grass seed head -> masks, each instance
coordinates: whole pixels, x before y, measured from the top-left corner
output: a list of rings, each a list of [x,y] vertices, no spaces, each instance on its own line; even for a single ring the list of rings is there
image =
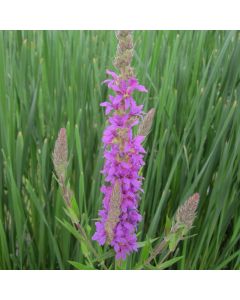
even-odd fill
[[[121,202],[121,189],[119,181],[116,181],[114,186],[113,188],[112,195],[110,199],[109,210],[108,217],[105,226],[106,233],[107,235],[107,240],[110,244],[113,239],[114,235],[114,230],[116,226],[119,221],[119,217],[121,212],[120,208]]]
[[[140,124],[138,130],[138,135],[145,136],[145,137],[149,134],[151,130],[154,117],[155,113],[155,109],[153,107],[145,116],[143,120]]]
[[[196,193],[193,195],[178,208],[175,218],[177,222],[177,224],[185,226],[187,230],[190,230],[192,226],[196,216],[196,212],[198,205],[200,197],[198,193]]]
[[[66,172],[67,168],[68,160],[68,150],[67,139],[66,130],[65,128],[61,128],[59,132],[57,140],[56,139],[53,155],[53,162],[56,173],[59,180],[61,180],[65,181]]]

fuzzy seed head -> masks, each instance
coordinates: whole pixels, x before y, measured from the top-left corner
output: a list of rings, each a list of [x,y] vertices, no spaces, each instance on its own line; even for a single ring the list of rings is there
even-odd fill
[[[54,166],[58,179],[61,179],[59,180],[64,181],[68,162],[68,152],[67,139],[66,130],[65,128],[61,128],[59,132],[57,140],[56,139],[53,155],[53,162]]]
[[[121,203],[121,189],[119,181],[116,181],[114,186],[113,189],[112,195],[110,199],[109,210],[108,216],[105,224],[105,228],[107,237],[108,244],[109,242],[110,244],[114,237],[114,230],[116,226],[119,221],[119,218],[121,211],[120,207]]]
[[[143,120],[140,124],[138,130],[138,135],[142,136],[146,136],[145,137],[149,134],[151,130],[154,117],[155,113],[155,109],[153,107],[145,116]]]
[[[196,216],[196,212],[198,205],[200,197],[198,193],[196,193],[192,196],[180,206],[178,210],[177,209],[176,218],[177,224],[181,224],[186,226],[187,230],[190,230],[191,226],[192,227],[194,220]]]

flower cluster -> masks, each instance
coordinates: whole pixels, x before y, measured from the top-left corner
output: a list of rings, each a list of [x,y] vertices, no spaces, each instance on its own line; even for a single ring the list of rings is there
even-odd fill
[[[109,114],[108,125],[103,134],[104,152],[105,163],[102,172],[104,174],[106,183],[101,189],[104,195],[103,204],[103,209],[99,211],[100,221],[96,222],[96,232],[93,237],[100,245],[107,243],[111,245],[115,250],[117,259],[125,259],[128,254],[137,250],[137,243],[136,230],[138,222],[142,219],[138,211],[139,192],[141,189],[141,183],[142,179],[139,174],[139,170],[144,165],[143,158],[145,151],[141,144],[145,137],[140,135],[133,136],[133,127],[138,124],[142,114],[143,105],[137,105],[132,95],[135,90],[142,92],[147,92],[146,88],[138,83],[136,77],[124,78],[111,71],[106,71],[112,78],[105,81],[109,88],[113,90],[115,94],[108,97],[110,101],[101,103],[101,106],[105,107],[107,116]]]

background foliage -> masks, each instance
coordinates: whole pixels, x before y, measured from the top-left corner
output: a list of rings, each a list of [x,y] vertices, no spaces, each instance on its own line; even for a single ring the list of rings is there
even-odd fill
[[[103,179],[100,172],[103,163],[101,137],[105,123],[104,111],[98,104],[107,98],[107,88],[100,83],[106,78],[105,69],[111,68],[116,48],[114,31],[8,31],[0,33],[0,246],[0,269],[67,269],[72,267],[69,261],[79,262],[82,268],[91,267],[94,263],[79,239],[67,230],[70,223],[64,211],[64,204],[53,173],[52,154],[54,143],[60,127],[67,127],[70,157],[68,172],[70,182],[78,203],[81,222],[91,236],[95,228],[94,220],[101,205],[102,196],[99,190]],[[140,31],[134,33],[135,47],[134,66],[140,82],[149,89],[148,95],[135,95],[139,103],[144,103],[146,111],[153,107],[157,110],[152,131],[145,145],[147,151],[146,164],[144,168],[144,191],[140,206],[144,219],[139,228],[139,241],[147,241],[162,236],[167,215],[172,217],[179,204],[195,191],[199,192],[201,197],[198,215],[191,233],[196,235],[181,243],[171,258],[180,257],[174,264],[164,266],[176,269],[240,269],[240,108],[239,104],[240,92],[240,32],[208,31]],[[130,256],[123,267],[131,269],[148,254],[152,247],[149,241],[138,253]],[[101,248],[94,243],[96,250],[101,253]],[[111,269],[111,257],[108,263]]]

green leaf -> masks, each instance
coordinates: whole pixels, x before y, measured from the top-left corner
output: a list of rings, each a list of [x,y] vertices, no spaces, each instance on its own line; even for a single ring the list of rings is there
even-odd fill
[[[67,261],[77,269],[80,270],[93,270],[95,269],[91,266],[85,265],[81,263],[74,261]]]
[[[165,235],[167,236],[170,232],[172,225],[172,220],[167,216],[166,216],[165,231]]]
[[[183,256],[178,256],[180,257],[175,257],[163,263],[158,265],[157,268],[158,269],[163,270],[168,268],[173,265],[177,262],[181,260],[182,258],[183,260]]]
[[[170,234],[169,237],[168,241],[169,249],[172,253],[175,249],[177,245],[179,240],[178,238],[178,234],[176,233],[172,234]]]
[[[95,262],[100,262],[113,257],[115,256],[115,254],[114,249],[113,251],[112,249],[108,251],[101,255],[100,255],[96,258],[91,261]]]
[[[70,219],[73,223],[79,223],[79,219],[76,214],[73,208],[69,207],[65,208],[64,209],[64,210],[66,214]]]

